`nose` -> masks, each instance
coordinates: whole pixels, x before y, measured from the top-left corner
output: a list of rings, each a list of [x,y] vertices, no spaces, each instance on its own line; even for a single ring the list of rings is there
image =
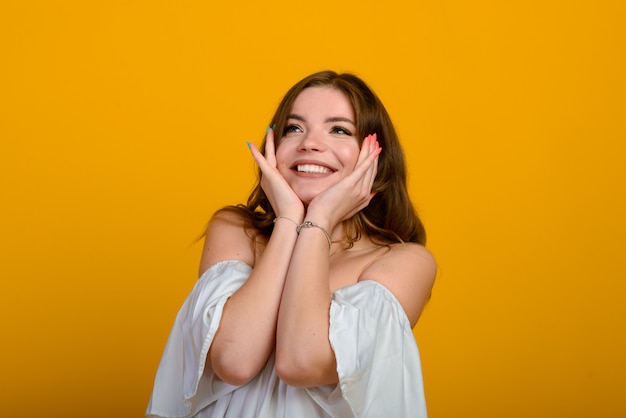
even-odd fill
[[[313,131],[309,131],[303,136],[299,146],[299,150],[304,151],[322,151],[325,147],[324,143],[323,134],[320,132]]]

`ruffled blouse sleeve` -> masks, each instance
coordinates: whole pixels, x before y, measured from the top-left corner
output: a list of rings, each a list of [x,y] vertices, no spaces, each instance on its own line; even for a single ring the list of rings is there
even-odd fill
[[[329,338],[335,354],[341,390],[355,417],[427,417],[420,359],[418,350],[409,321],[402,307],[392,293],[380,283],[373,281],[364,281],[335,291],[331,305]]]
[[[209,367],[205,368],[207,353],[217,330],[226,301],[247,279],[251,272],[251,267],[240,261],[231,260],[218,263],[210,267],[200,278],[180,309],[169,337],[157,372],[151,398],[146,412],[147,416],[174,417],[187,417],[192,416],[205,406],[219,398],[233,391],[236,387],[221,381]]]

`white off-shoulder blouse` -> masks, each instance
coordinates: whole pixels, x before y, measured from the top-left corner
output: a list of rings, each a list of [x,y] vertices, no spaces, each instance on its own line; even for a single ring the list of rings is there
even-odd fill
[[[249,418],[379,417],[384,418],[427,417],[419,352],[408,320],[400,304],[389,290],[376,281],[364,281],[338,290],[333,294],[331,302],[329,339],[336,356],[339,383],[311,388],[298,388],[286,385],[276,374],[272,355],[261,373],[243,386],[233,386],[219,379],[206,361],[208,351],[219,325],[224,305],[229,297],[246,281],[252,271],[251,267],[240,261],[230,260],[220,262],[210,267],[200,278],[178,313],[157,371],[152,394],[146,413],[150,417],[190,417]]]

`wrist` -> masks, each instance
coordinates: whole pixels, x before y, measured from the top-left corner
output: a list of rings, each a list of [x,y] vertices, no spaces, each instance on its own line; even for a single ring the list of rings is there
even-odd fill
[[[300,222],[310,221],[318,224],[324,227],[329,233],[336,225],[332,218],[332,213],[330,214],[322,208],[318,206],[314,207],[310,206],[309,207],[303,217],[303,220]]]
[[[293,218],[288,216],[284,216],[280,215],[281,216],[276,216],[273,221],[274,224],[282,220],[289,222],[295,225],[296,229],[299,227],[300,223],[300,222]]]
[[[328,243],[329,250],[331,248],[332,244],[331,236],[330,235],[327,229],[323,226],[315,222],[308,220],[306,220],[296,228],[296,231],[299,235],[302,230],[304,229],[315,228],[321,231],[324,235]]]

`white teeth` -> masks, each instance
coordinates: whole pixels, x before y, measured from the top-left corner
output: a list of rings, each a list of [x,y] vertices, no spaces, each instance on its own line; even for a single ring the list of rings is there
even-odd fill
[[[298,165],[296,168],[298,172],[313,173],[331,173],[331,170],[325,167],[316,165],[306,164],[304,165]]]

